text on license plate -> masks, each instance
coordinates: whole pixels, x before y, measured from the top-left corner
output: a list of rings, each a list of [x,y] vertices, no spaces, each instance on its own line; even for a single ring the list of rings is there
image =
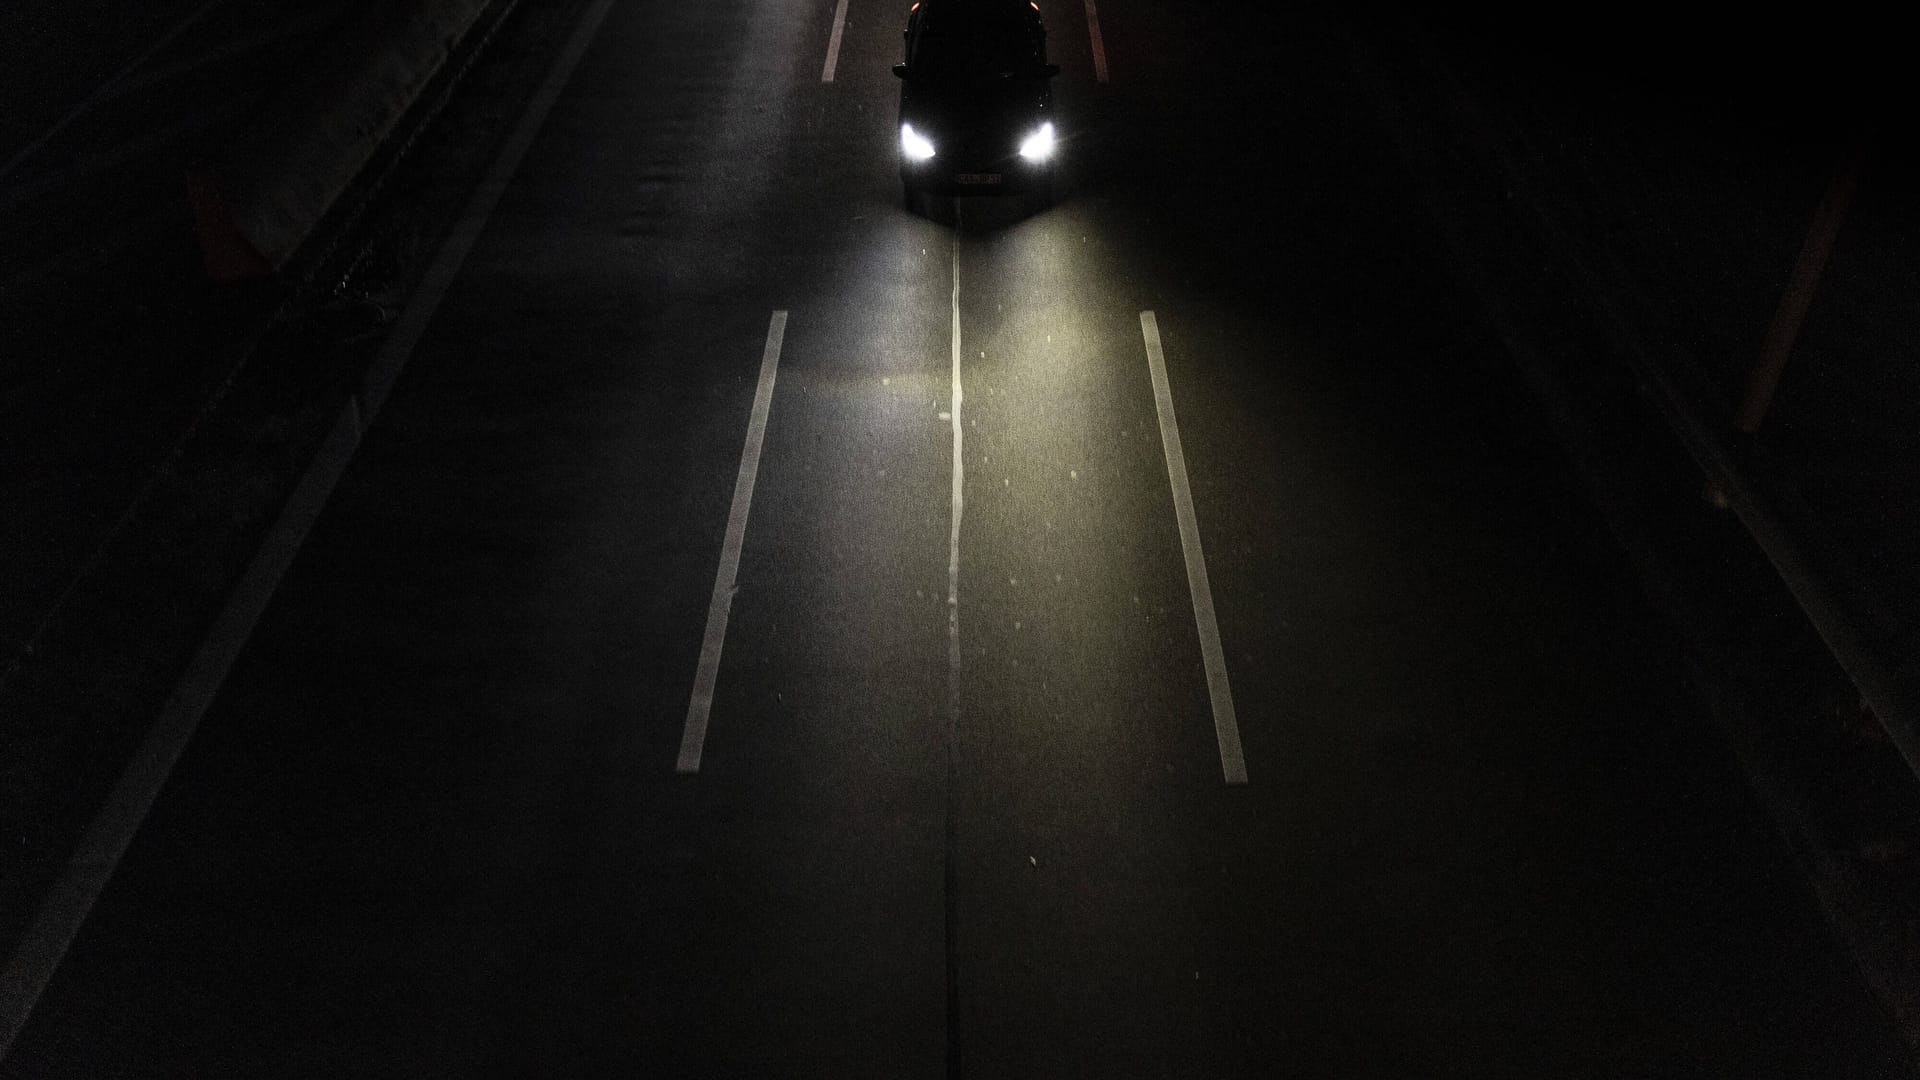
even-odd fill
[[[964,173],[956,175],[956,182],[963,185],[986,185],[1001,184],[1003,177],[998,173]]]

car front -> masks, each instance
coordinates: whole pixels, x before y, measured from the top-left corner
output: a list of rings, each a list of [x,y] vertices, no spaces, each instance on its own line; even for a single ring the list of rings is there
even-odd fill
[[[909,193],[924,191],[943,194],[986,194],[1048,191],[1059,146],[1051,109],[1050,79],[1059,69],[1045,63],[1043,37],[1036,14],[1024,23],[969,25],[929,20],[926,27],[910,24],[908,35],[909,61],[895,69],[904,80],[900,108],[899,152],[902,181]]]

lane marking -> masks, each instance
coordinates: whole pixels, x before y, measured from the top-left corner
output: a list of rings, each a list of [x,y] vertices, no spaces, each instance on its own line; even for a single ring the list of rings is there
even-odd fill
[[[822,82],[833,82],[837,65],[837,59],[841,44],[849,0],[838,0],[836,7],[830,39],[822,74]]]
[[[327,437],[172,692],[151,729],[51,889],[0,976],[0,1062],[6,1056],[140,826],[357,449],[363,435],[427,327],[614,1],[597,0],[583,16],[554,68],[481,181],[361,383],[360,391],[346,402]]]
[[[788,314],[786,310],[774,310],[770,318],[748,430],[742,452],[719,565],[711,597],[702,647],[676,765],[677,774],[696,774],[699,770],[733,596],[737,589],[737,571],[754,488]]]
[[[950,675],[949,686],[949,712],[957,716],[961,656],[959,640],[958,597],[961,528],[964,505],[964,477],[962,407],[963,402],[959,267],[958,208],[956,204],[956,227],[951,254],[951,421],[953,460],[951,487],[951,519],[948,572],[949,646]]]
[[[1148,358],[1160,427],[1206,675],[1224,778],[1228,785],[1245,785],[1247,777],[1240,736],[1202,548],[1155,314],[1144,310],[1139,316]]]
[[[958,600],[960,541],[964,504],[962,349],[960,314],[960,272],[959,249],[963,218],[959,201],[955,199],[955,219],[951,242],[951,420],[953,459],[951,489],[951,520],[948,574],[949,651],[947,737],[947,788],[943,877],[946,981],[947,1077],[956,1078],[963,1075],[963,1049],[961,1037],[958,938],[958,870],[959,770],[958,739],[960,712],[961,654]]]
[[[1108,72],[1106,56],[1095,0],[1084,0],[1086,16],[1089,30],[1096,77],[1097,81],[1103,84],[1108,82]]]

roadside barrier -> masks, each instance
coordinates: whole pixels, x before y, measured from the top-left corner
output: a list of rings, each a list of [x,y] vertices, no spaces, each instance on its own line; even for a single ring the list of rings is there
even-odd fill
[[[362,0],[347,11],[325,39],[229,145],[189,171],[186,183],[207,274],[220,281],[268,275],[283,269],[362,170],[494,0]]]

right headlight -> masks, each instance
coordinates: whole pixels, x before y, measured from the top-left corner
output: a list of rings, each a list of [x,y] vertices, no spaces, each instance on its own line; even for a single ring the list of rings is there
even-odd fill
[[[1051,122],[1044,122],[1022,142],[1019,148],[1019,153],[1022,158],[1036,163],[1045,161],[1052,155],[1055,145],[1054,129]]]
[[[913,130],[910,124],[902,123],[900,137],[901,153],[909,161],[924,161],[935,156],[935,148],[931,141]]]

